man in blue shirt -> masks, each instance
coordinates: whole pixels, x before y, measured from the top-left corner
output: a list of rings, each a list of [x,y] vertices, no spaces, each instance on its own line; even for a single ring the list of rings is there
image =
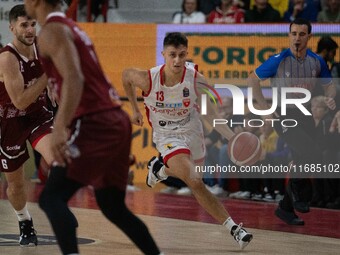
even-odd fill
[[[267,102],[262,93],[260,85],[260,81],[271,78],[271,86],[278,88],[278,109],[269,117],[273,119],[281,119],[273,124],[276,131],[286,142],[292,150],[293,164],[297,166],[308,166],[322,162],[322,154],[320,149],[314,139],[315,127],[313,119],[311,115],[307,115],[299,109],[303,107],[310,112],[310,101],[300,105],[282,104],[282,110],[285,106],[286,114],[281,113],[281,93],[283,88],[302,88],[307,90],[313,95],[317,91],[322,91],[326,97],[326,104],[332,111],[336,107],[334,99],[336,92],[335,86],[333,85],[330,72],[326,64],[322,58],[308,49],[307,46],[308,42],[311,37],[311,25],[309,21],[304,19],[295,19],[290,25],[289,38],[290,44],[289,48],[276,55],[272,56],[255,70],[248,78],[248,86],[253,87],[253,96],[258,104],[258,109],[265,110],[269,109]],[[312,193],[311,183],[309,179],[299,178],[290,178],[283,200],[280,201],[279,206],[275,212],[276,216],[288,224],[293,225],[304,225],[304,221],[295,214],[294,209],[302,213],[310,212],[308,203],[311,199]],[[287,97],[294,100],[290,102],[298,102],[301,98],[302,93],[288,93]],[[288,119],[296,121],[297,125],[293,127],[287,127],[282,124],[284,120]]]

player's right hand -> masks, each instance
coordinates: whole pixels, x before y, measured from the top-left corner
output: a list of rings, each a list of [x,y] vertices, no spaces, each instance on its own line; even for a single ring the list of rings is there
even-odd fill
[[[134,124],[139,126],[143,126],[143,115],[139,112],[134,112],[132,118],[131,122]]]

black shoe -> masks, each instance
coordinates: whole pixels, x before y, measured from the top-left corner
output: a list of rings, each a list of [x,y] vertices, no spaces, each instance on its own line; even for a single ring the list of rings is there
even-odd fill
[[[31,220],[19,221],[20,236],[19,241],[20,246],[30,246],[34,245],[37,246],[38,242],[36,234],[36,231],[33,226],[33,223],[32,218]]]
[[[275,215],[283,221],[289,225],[304,225],[304,221],[300,218],[293,212],[285,211],[285,210],[281,208],[280,203],[278,207],[275,211]]]
[[[308,202],[304,201],[300,198],[299,192],[297,192],[296,188],[292,187],[292,182],[290,182],[287,186],[287,192],[292,202],[294,209],[301,213],[308,213],[310,210]]]

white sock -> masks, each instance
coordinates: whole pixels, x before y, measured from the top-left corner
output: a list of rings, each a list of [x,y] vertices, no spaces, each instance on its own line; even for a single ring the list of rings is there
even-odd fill
[[[27,209],[27,205],[25,205],[23,209],[18,211],[14,210],[16,214],[19,221],[31,220],[31,217]]]
[[[225,225],[230,232],[232,228],[234,228],[232,227],[236,225],[232,218],[230,217],[229,216],[223,224],[224,227]]]
[[[160,178],[162,180],[164,180],[168,178],[168,176],[165,172],[165,168],[167,167],[163,166],[159,171],[157,174]]]

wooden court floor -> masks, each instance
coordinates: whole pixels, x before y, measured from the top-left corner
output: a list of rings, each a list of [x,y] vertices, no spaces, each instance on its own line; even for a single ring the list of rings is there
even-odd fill
[[[340,254],[340,211],[312,208],[311,212],[302,216],[306,222],[305,226],[300,227],[286,225],[273,216],[276,204],[226,199],[221,200],[236,221],[242,221],[249,231],[255,235],[252,242],[246,249],[241,251],[228,233],[225,228],[219,225],[201,209],[191,196],[166,195],[144,189],[136,192],[128,192],[126,200],[129,207],[135,213],[146,223],[159,246],[166,255],[179,254],[267,254]],[[70,202],[72,209],[79,221],[78,237],[91,243],[80,245],[81,254],[98,255],[126,254],[130,255],[141,254],[124,234],[106,220],[97,208],[90,188],[84,188],[78,192]],[[22,248],[16,244],[18,229],[16,217],[4,193],[6,185],[2,182],[0,188],[0,255],[56,255],[60,253],[49,224],[44,214],[38,207],[36,202],[42,186],[28,182],[29,192],[29,209],[39,236],[40,245],[36,247]],[[44,242],[51,237],[51,242]]]

